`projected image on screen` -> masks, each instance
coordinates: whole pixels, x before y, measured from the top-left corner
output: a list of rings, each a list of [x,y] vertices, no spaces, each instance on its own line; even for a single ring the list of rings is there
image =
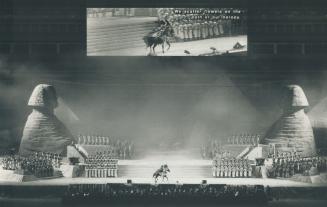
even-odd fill
[[[235,8],[87,8],[87,54],[90,56],[207,56],[230,55],[245,55],[247,51],[247,28],[246,11]]]

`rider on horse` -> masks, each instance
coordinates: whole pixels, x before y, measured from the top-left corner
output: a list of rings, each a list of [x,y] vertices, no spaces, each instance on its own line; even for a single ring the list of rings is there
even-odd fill
[[[157,183],[158,177],[161,177],[163,182],[165,177],[166,178],[168,182],[168,177],[167,175],[169,171],[170,173],[170,170],[167,164],[163,164],[165,165],[161,165],[161,167],[157,170],[155,172],[153,175],[153,176],[155,179],[155,183]]]
[[[169,171],[170,173],[170,169],[169,169],[167,164],[165,164],[161,167],[163,168],[162,175],[163,178],[167,178],[168,181],[168,176],[167,175]]]
[[[160,23],[160,25],[152,30],[148,35],[154,37],[160,37],[162,34],[167,28],[168,26],[169,28],[170,24],[167,20],[162,20],[158,23]]]
[[[154,29],[145,36],[143,38],[144,43],[145,41],[146,47],[146,48],[150,48],[150,53],[148,54],[156,54],[155,51],[156,46],[161,45],[162,47],[162,53],[164,53],[164,45],[166,44],[168,45],[167,52],[170,48],[170,42],[169,38],[172,37],[174,37],[174,31],[168,20],[161,20],[159,23],[160,25]]]

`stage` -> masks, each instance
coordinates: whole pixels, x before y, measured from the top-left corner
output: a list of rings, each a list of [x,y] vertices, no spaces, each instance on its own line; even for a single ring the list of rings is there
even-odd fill
[[[327,186],[327,182],[318,182],[312,183],[283,179],[257,178],[214,178],[212,175],[212,160],[202,160],[196,148],[192,150],[158,151],[153,150],[147,152],[136,160],[118,160],[118,177],[114,178],[83,178],[85,177],[69,178],[66,177],[28,180],[21,182],[17,181],[9,181],[15,174],[10,174],[4,175],[5,171],[0,168],[0,176],[5,177],[1,179],[0,185],[4,185],[8,184],[13,185],[55,185],[63,186],[71,184],[96,183],[100,184],[109,183],[125,183],[129,180],[132,180],[132,183],[147,184],[155,184],[154,180],[152,177],[153,173],[163,164],[167,164],[171,172],[168,175],[169,181],[162,182],[160,178],[157,184],[201,184],[203,180],[207,180],[207,184],[250,185],[261,185],[275,187],[302,187],[323,186]],[[62,164],[69,166],[67,162]]]
[[[261,185],[273,187],[315,187],[326,186],[324,185],[314,184],[298,182],[287,180],[273,179],[251,178],[170,178],[168,182],[166,181],[162,182],[159,178],[158,184],[201,184],[202,180],[206,180],[207,184],[214,185]],[[132,178],[134,177],[124,178],[83,178],[59,178],[33,181],[16,183],[18,182],[5,182],[7,181],[0,182],[0,185],[21,185],[34,186],[38,185],[51,186],[66,186],[70,184],[107,184],[105,183],[122,184],[127,183],[128,179],[132,180],[132,184],[151,184],[155,185],[154,179],[152,177],[146,178]]]

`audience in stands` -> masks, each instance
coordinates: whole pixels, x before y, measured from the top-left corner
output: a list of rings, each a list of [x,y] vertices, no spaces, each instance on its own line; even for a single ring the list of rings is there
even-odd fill
[[[154,202],[161,202],[176,201],[177,200],[187,202],[204,202],[202,201],[211,202],[225,202],[252,201],[257,203],[261,201],[266,201],[267,198],[263,186],[217,185],[171,185],[167,184],[163,185],[135,184],[128,185],[124,184],[72,184],[74,185],[69,185],[67,191],[63,200],[66,202],[83,202],[88,201],[95,202],[93,201],[114,202],[147,202],[145,203]]]
[[[58,154],[43,152],[35,152],[34,154],[27,157],[24,157],[16,155],[12,155],[4,157],[2,161],[2,166],[4,170],[14,170],[20,173],[27,174],[31,174],[36,176],[37,177],[49,177],[53,176],[54,170],[54,168],[59,168],[60,166],[61,158]]]

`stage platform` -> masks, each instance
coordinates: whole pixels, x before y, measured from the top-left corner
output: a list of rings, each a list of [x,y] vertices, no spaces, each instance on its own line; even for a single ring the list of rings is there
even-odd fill
[[[170,153],[170,156],[155,156],[155,154],[151,154],[152,159],[128,160],[119,160],[118,165],[118,178],[86,178],[82,177],[70,178],[66,177],[34,180],[33,181],[19,182],[7,179],[1,179],[0,185],[23,185],[66,186],[70,184],[94,184],[117,183],[127,183],[127,180],[132,180],[132,183],[141,184],[155,184],[152,174],[163,164],[167,164],[172,172],[168,173],[169,181],[162,182],[160,178],[157,184],[201,184],[203,180],[207,180],[207,184],[218,185],[224,184],[233,185],[261,185],[273,187],[304,187],[327,186],[326,182],[309,183],[291,180],[281,179],[257,178],[212,178],[212,160],[186,159],[183,153],[176,154]]]
[[[327,185],[312,184],[292,181],[288,180],[272,179],[250,178],[189,178],[170,178],[168,182],[159,180],[156,184],[201,184],[202,180],[206,180],[207,184],[216,185],[220,185],[224,184],[231,185],[261,185],[273,187],[316,187],[325,186]],[[0,185],[19,185],[34,186],[38,185],[45,186],[66,186],[70,184],[98,184],[123,183],[121,184],[127,183],[127,179],[131,179],[133,184],[150,184],[155,185],[154,179],[150,177],[150,178],[95,178],[83,178],[59,178],[43,180],[32,181],[26,182],[0,182]]]

